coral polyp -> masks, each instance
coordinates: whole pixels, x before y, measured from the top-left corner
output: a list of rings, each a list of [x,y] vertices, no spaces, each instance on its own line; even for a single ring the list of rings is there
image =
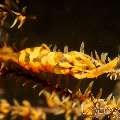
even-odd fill
[[[93,57],[93,55],[90,56],[83,52],[84,51],[83,44],[85,43],[82,43],[80,52],[76,51],[66,51],[66,47],[64,52],[56,51],[51,51],[49,47],[45,44],[40,45],[42,46],[37,47],[27,48],[18,52],[14,52],[12,49],[12,48],[7,47],[7,46],[0,49],[0,58],[4,63],[4,61],[8,61],[10,60],[16,63],[21,66],[25,69],[31,71],[35,73],[45,72],[57,74],[70,75],[78,79],[91,78],[96,78],[101,75],[106,73],[112,80],[112,78],[117,79],[117,78],[120,74],[119,67],[120,60],[119,56],[115,58],[112,60],[111,61],[109,57],[107,57],[107,53],[102,53],[100,58],[96,51],[95,53],[95,57]]]

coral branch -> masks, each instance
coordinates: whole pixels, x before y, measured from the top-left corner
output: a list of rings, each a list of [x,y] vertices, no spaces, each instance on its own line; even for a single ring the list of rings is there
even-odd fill
[[[73,119],[76,120],[80,117],[82,117],[86,120],[91,120],[94,118],[102,119],[107,116],[112,120],[119,120],[120,118],[120,98],[118,99],[116,99],[110,95],[105,99],[101,99],[99,93],[99,97],[95,98],[94,96],[90,95],[91,93],[92,83],[90,83],[88,87],[83,94],[79,91],[76,91],[80,93],[79,94],[73,93],[71,94],[76,95],[78,96],[74,98],[70,96],[65,97],[63,95],[61,99],[58,94],[54,91],[51,93],[45,90],[41,91],[41,95],[42,93],[44,95],[46,99],[47,105],[46,107],[32,107],[30,103],[28,101],[24,100],[21,106],[15,99],[13,105],[10,105],[5,99],[1,99],[0,102],[0,118],[6,118],[8,115],[9,114],[15,119],[18,117],[26,118],[33,120],[41,120],[39,119],[45,120],[47,116],[47,114],[60,115],[64,114],[66,120],[70,120],[72,118],[71,114],[73,115]],[[83,98],[81,102],[81,99],[84,95],[84,100]]]
[[[15,11],[10,8],[14,7],[12,6],[12,2],[15,6],[15,3],[12,1],[8,1],[10,2],[5,2],[4,4],[0,4],[0,15],[1,21],[0,19],[1,26],[3,26],[5,21],[8,15],[9,17],[10,14],[15,16],[15,18],[12,25],[9,27],[11,28],[15,27],[16,24],[19,23],[17,28],[20,29],[23,25],[27,18],[28,19],[36,19],[36,17],[34,16],[27,16],[25,15],[25,11],[27,7],[26,6],[22,8],[24,9],[20,10],[20,12],[17,10]],[[20,2],[16,2],[16,7],[17,5],[17,4]]]

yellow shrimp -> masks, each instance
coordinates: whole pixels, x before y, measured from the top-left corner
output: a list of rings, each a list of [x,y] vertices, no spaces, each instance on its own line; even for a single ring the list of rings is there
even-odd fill
[[[98,55],[96,51],[96,57],[95,58],[84,53],[82,49],[80,52],[75,51],[65,52],[51,51],[49,47],[45,44],[40,45],[42,46],[37,47],[27,48],[18,52],[14,52],[12,49],[12,48],[5,46],[4,47],[0,49],[0,60],[5,61],[11,60],[12,61],[18,64],[27,70],[29,70],[36,73],[44,72],[48,72],[56,74],[62,74],[66,75],[67,74],[72,76],[78,79],[89,78],[95,78],[105,73],[107,73],[112,77],[110,77],[111,79],[114,75],[115,80],[120,74],[119,70],[117,68],[119,64],[120,58],[118,57],[117,57],[112,60],[108,60],[106,56],[106,54],[101,53],[101,59]]]

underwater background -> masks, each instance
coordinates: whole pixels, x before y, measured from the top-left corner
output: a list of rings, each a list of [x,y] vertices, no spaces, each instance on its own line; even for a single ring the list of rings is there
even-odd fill
[[[53,46],[56,45],[62,52],[65,45],[69,45],[69,50],[75,50],[79,51],[80,45],[83,40],[85,44],[85,52],[90,54],[90,52],[95,50],[99,53],[104,52],[108,52],[110,57],[112,58],[118,55],[120,51],[120,8],[118,3],[114,1],[110,2],[104,1],[99,1],[89,0],[91,1],[83,0],[33,0],[22,0],[19,7],[27,6],[27,15],[34,15],[38,18],[34,21],[26,21],[21,30],[16,29],[18,28],[10,29],[9,28],[10,25],[6,22],[5,26],[5,30],[10,33],[9,36],[9,40],[8,42],[10,46],[13,42],[18,51],[27,47],[38,46],[42,43],[46,43],[48,45],[52,44]],[[44,101],[39,101],[38,90],[32,90],[32,82],[24,87],[22,86],[21,82],[17,81],[13,75],[9,74],[6,76],[2,76],[0,79],[0,88],[1,86],[0,92],[11,101],[14,97],[19,100],[27,99],[36,104],[36,98],[39,104]],[[95,93],[100,89],[98,88],[103,88],[103,97],[106,96],[112,92],[114,85],[116,81],[110,80],[106,76],[101,76],[96,79],[93,88],[93,93],[97,94]],[[82,80],[80,85],[83,90],[90,83],[90,79],[86,80]],[[77,82],[73,83],[73,78],[68,78],[70,79],[68,85],[74,89],[73,84],[77,85]],[[21,78],[22,82],[24,82],[24,78]]]

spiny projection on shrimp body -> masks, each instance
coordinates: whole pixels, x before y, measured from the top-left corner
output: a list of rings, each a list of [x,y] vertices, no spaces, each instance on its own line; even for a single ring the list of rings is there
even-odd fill
[[[22,50],[18,52],[14,52],[12,49],[12,48],[5,46],[4,47],[0,49],[0,60],[4,62],[4,61],[8,61],[10,60],[18,64],[27,70],[35,73],[46,72],[50,73],[59,74],[70,75],[78,79],[91,78],[95,78],[103,74],[107,73],[110,78],[113,79],[111,78],[117,79],[118,76],[119,78],[120,73],[119,66],[120,62],[120,58],[119,56],[115,58],[112,61],[108,56],[107,58],[107,53],[102,53],[100,58],[97,53],[96,51],[95,54],[95,58],[91,53],[91,56],[88,55],[84,53],[84,43],[82,43],[80,48],[80,52],[76,51],[68,51],[68,46],[64,47],[64,52],[57,51],[55,50],[51,51],[49,47],[45,44],[40,45],[42,46],[37,47],[27,48]]]

